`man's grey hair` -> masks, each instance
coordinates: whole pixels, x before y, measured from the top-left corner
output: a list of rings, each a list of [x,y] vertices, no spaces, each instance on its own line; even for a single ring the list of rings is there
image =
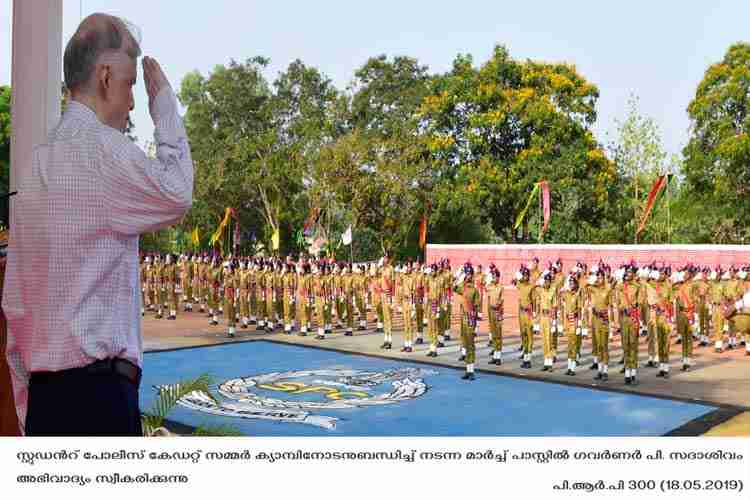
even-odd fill
[[[140,42],[140,32],[138,28],[125,20],[112,16],[101,16],[94,29],[82,29],[88,19],[84,21],[66,46],[63,62],[65,86],[72,91],[86,87],[90,80],[99,57],[104,53],[110,51],[118,51],[122,49],[124,38],[127,37],[132,41],[125,51],[130,58],[136,59],[141,55]]]

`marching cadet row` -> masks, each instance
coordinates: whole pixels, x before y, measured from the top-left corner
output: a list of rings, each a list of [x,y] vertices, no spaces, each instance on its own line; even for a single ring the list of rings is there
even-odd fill
[[[750,309],[737,305],[750,288],[750,274],[747,269],[729,271],[701,269],[688,264],[673,274],[669,267],[652,265],[639,268],[633,263],[622,266],[614,272],[601,263],[586,273],[586,266],[579,263],[566,276],[559,261],[541,273],[536,260],[529,266],[521,266],[513,281],[519,292],[519,321],[523,350],[521,367],[530,368],[534,333],[542,333],[545,371],[551,371],[557,354],[557,334],[564,334],[568,340],[568,375],[574,375],[581,353],[582,339],[591,335],[593,362],[590,368],[597,371],[596,380],[608,380],[610,338],[619,334],[623,351],[622,367],[626,384],[637,384],[639,337],[645,335],[648,349],[647,367],[659,367],[658,377],[669,378],[670,337],[676,336],[676,344],[681,344],[682,371],[691,369],[695,339],[705,348],[712,338],[716,352],[737,348],[739,336],[744,335],[743,343],[750,356]]]
[[[384,334],[382,349],[392,349],[392,323],[396,314],[403,316],[404,342],[402,352],[412,352],[414,344],[422,344],[425,326],[430,344],[427,356],[435,357],[450,337],[453,299],[455,294],[460,308],[461,358],[466,364],[465,379],[474,379],[476,327],[486,301],[490,334],[490,364],[502,364],[504,304],[500,273],[492,265],[486,273],[476,273],[468,263],[454,276],[448,260],[433,264],[392,266],[387,255],[377,264],[361,265],[301,260],[230,259],[222,263],[218,258],[168,255],[162,264],[159,256],[144,258],[142,270],[144,303],[160,318],[169,306],[169,319],[175,319],[178,305],[177,283],[179,278],[185,310],[192,310],[194,303],[207,310],[211,324],[218,324],[218,314],[226,315],[230,336],[234,336],[238,321],[243,329],[254,323],[259,330],[273,331],[282,320],[286,334],[298,328],[300,336],[310,334],[315,319],[318,340],[332,331],[334,313],[338,328],[346,328],[346,335],[352,335],[356,315],[359,330],[367,329],[367,311],[374,308],[378,331]],[[638,269],[631,263],[614,272],[601,263],[586,274],[586,265],[578,263],[566,276],[559,261],[542,272],[536,259],[530,266],[522,266],[512,283],[519,289],[518,314],[522,343],[521,368],[530,368],[535,334],[542,336],[545,372],[552,370],[557,359],[558,336],[568,337],[568,375],[573,376],[581,358],[582,339],[591,336],[592,366],[598,380],[608,380],[610,339],[619,333],[624,355],[620,361],[627,385],[637,383],[638,335],[647,337],[649,367],[660,367],[658,376],[669,377],[669,336],[675,331],[682,346],[682,370],[691,369],[694,337],[705,347],[711,331],[717,351],[724,350],[724,335],[729,335],[728,349],[737,347],[737,334],[750,317],[740,312],[727,321],[723,308],[741,298],[750,277],[746,269],[741,271],[701,270],[688,266],[676,273],[653,265]]]

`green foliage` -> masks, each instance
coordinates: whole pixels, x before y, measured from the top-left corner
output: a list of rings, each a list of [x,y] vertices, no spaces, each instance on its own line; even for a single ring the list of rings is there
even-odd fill
[[[546,179],[552,186],[552,204],[558,206],[561,192],[572,189],[581,198],[575,209],[576,221],[594,223],[603,217],[609,202],[609,186],[616,181],[616,170],[594,139],[590,128],[596,118],[595,105],[599,94],[597,88],[581,77],[571,65],[515,61],[504,48],[497,45],[491,59],[476,69],[470,56],[457,56],[450,72],[434,80],[432,92],[423,102],[421,114],[429,134],[428,144],[439,179],[451,179],[455,196],[472,198],[477,206],[482,207],[482,219],[489,222],[496,234],[506,241],[530,240],[529,219],[521,236],[513,230],[514,223],[535,183]]]
[[[685,159],[685,176],[690,193],[705,206],[714,208],[706,211],[701,218],[701,224],[711,227],[715,238],[734,243],[742,243],[746,230],[750,207],[746,200],[750,183],[750,43],[736,43],[729,48],[722,61],[710,66],[699,84],[694,98],[687,107],[691,122],[691,137],[683,152]]]
[[[193,380],[185,380],[171,386],[160,388],[157,399],[153,406],[142,418],[144,434],[148,436],[154,435],[157,430],[163,427],[164,421],[182,397],[186,396],[193,392],[202,392],[215,401],[214,397],[210,390],[211,378],[204,374]],[[208,436],[237,436],[242,434],[230,426],[219,426],[217,427],[199,427],[193,435]]]
[[[9,193],[10,167],[10,153],[11,131],[11,88],[8,86],[0,86],[0,194]]]

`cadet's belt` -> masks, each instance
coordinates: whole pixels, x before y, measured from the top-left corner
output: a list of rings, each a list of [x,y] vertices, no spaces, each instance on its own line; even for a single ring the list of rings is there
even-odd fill
[[[592,309],[592,313],[601,320],[604,321],[608,321],[609,319],[609,315],[607,310],[604,310]]]
[[[545,315],[549,315],[551,311],[549,310],[551,309],[543,309],[542,311],[541,309],[541,314]]]
[[[569,321],[573,321],[578,319],[578,314],[569,314],[566,316]]]
[[[640,311],[635,307],[630,307],[632,308],[622,308],[619,312],[623,315],[630,315]]]

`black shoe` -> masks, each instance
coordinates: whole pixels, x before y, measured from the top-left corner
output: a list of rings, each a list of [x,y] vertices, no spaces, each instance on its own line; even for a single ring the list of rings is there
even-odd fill
[[[598,372],[595,378],[595,380],[602,380],[603,376],[603,374],[602,372]]]
[[[445,342],[446,341],[452,340],[451,339],[450,335],[444,335],[443,337]]]
[[[307,336],[307,333],[302,331],[300,331],[297,335],[302,337]]]
[[[551,367],[550,367],[546,365],[539,371],[543,371],[545,372],[550,371]]]
[[[161,319],[164,317],[161,315],[157,315],[156,314],[155,319]]]
[[[345,336],[353,336],[353,332],[351,332],[347,331],[345,334]]]
[[[262,326],[259,325],[256,327],[256,331],[263,331],[265,328]]]
[[[361,326],[360,325],[357,329],[357,331],[362,331],[366,330],[366,328]]]
[[[568,369],[565,374],[568,376],[575,376],[576,374],[573,370],[569,369]]]
[[[176,316],[173,316],[171,315],[166,319],[171,320],[176,320]]]
[[[255,325],[257,324],[257,320],[250,320],[249,323],[251,325]]]
[[[597,370],[599,368],[598,363],[592,363],[592,365],[590,365],[589,370]]]
[[[377,333],[382,333],[385,331],[381,328],[378,328],[374,331]]]
[[[243,329],[247,329],[248,327],[249,326],[243,323],[240,327]]]
[[[653,361],[648,361],[645,366],[648,367],[652,368],[656,368],[657,366],[655,362]]]
[[[723,349],[721,348],[715,348],[715,353],[719,354],[723,353]]]
[[[437,345],[438,348],[444,348],[445,346],[446,345],[442,342],[438,342]]]
[[[414,352],[413,351],[413,349],[410,345],[409,347],[407,347],[405,352],[410,353]]]
[[[623,369],[622,367],[619,371],[619,373],[624,374],[625,372],[625,368],[623,365]]]
[[[634,385],[639,385],[637,378],[634,376],[632,377],[631,378],[631,385],[636,386]]]
[[[702,341],[700,343],[701,348],[702,347],[707,347],[709,345],[708,342]]]
[[[388,343],[384,341],[381,345],[380,348],[381,349],[386,349],[388,344]]]
[[[727,349],[732,350],[734,350],[735,346],[734,348],[734,345],[730,345],[732,344],[728,345]]]
[[[235,336],[235,334],[233,333],[228,333],[228,337],[230,338],[234,338]]]
[[[685,372],[690,371],[690,366],[687,364],[683,364],[681,370],[681,371]]]
[[[530,367],[532,366],[530,361],[525,361],[521,364],[521,368],[528,369],[532,368]]]
[[[429,351],[426,355],[428,357],[437,357],[437,352],[433,351]]]
[[[626,385],[630,385],[631,383],[631,378],[629,377],[625,377],[625,383]]]
[[[474,373],[465,373],[465,374],[462,378],[463,380],[467,380],[471,381],[475,380],[475,376]]]
[[[554,356],[553,359],[553,363],[556,363],[558,360],[557,356]]]
[[[622,357],[618,362],[619,365],[624,365],[625,361],[624,357],[623,359]]]
[[[316,335],[315,339],[316,338],[318,340],[324,340],[325,338],[325,336],[323,335]]]
[[[212,326],[217,326],[219,324],[218,321],[211,321],[210,324]]]
[[[678,345],[682,343],[682,339],[681,338],[677,338],[675,344],[679,344]]]
[[[522,346],[518,348],[518,350],[519,352],[523,351],[523,347]]]
[[[669,372],[665,371],[663,377],[666,379],[670,378],[669,377]]]
[[[415,340],[415,344],[416,344],[420,345],[424,343],[424,342],[423,338],[418,338]]]
[[[465,361],[465,355],[461,355],[458,359],[459,362],[464,361]]]
[[[746,346],[746,341],[742,340],[744,341],[741,341],[740,345],[744,347]]]
[[[603,381],[607,381],[608,379],[608,375],[607,373],[603,373],[601,379]]]
[[[391,348],[392,350],[392,343],[390,342],[388,342],[385,348],[386,349],[390,350]]]
[[[403,346],[400,351],[401,352],[408,352],[408,347],[404,346]]]

